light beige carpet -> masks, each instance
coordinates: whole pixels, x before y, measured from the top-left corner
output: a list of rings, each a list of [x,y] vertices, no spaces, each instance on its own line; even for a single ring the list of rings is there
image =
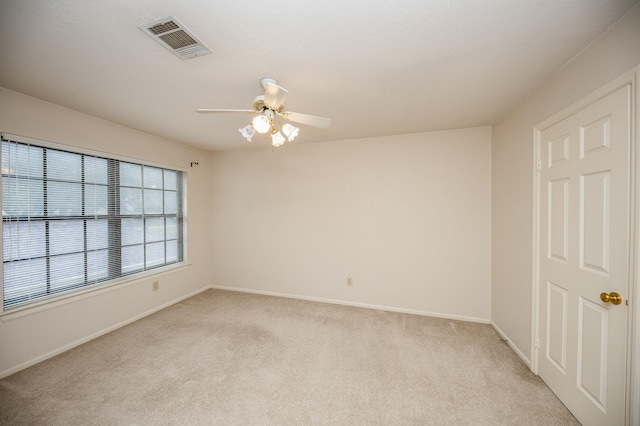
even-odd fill
[[[578,423],[540,379],[533,375],[489,325],[224,291],[210,290],[0,381],[0,423],[15,425],[171,425],[196,424],[245,425],[393,425],[398,424],[443,425],[560,425]]]

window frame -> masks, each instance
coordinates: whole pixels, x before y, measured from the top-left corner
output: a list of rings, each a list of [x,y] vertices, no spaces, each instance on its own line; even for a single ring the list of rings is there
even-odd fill
[[[167,273],[188,266],[187,233],[187,190],[188,172],[185,168],[104,152],[2,132],[0,136],[10,143],[19,143],[86,156],[103,158],[108,162],[115,161],[118,166],[122,163],[131,163],[138,166],[144,166],[179,172],[181,176],[176,185],[176,210],[177,230],[176,240],[179,260],[182,252],[182,259],[172,263],[146,269],[143,263],[143,269],[130,272],[121,272],[119,276],[96,281],[89,281],[85,280],[83,284],[28,301],[16,303],[12,306],[5,306],[4,299],[4,259],[0,267],[0,277],[2,281],[0,288],[0,316],[11,315],[24,311],[41,310],[44,305],[67,303],[76,300],[137,283],[142,279]],[[167,214],[146,214],[143,207],[142,213],[138,215],[122,215],[118,204],[116,212],[107,212],[106,219],[118,221],[122,218],[140,216],[144,227],[147,218],[162,217],[166,220]],[[128,187],[117,182],[109,180],[106,187],[118,190],[122,187]],[[0,229],[0,246],[4,254],[3,225]],[[113,248],[110,243],[107,250],[120,251],[122,247]],[[165,257],[167,237],[165,233],[163,241],[165,242]],[[144,192],[145,188],[142,182],[139,190]],[[84,204],[82,210],[84,219],[92,217],[84,215]],[[87,184],[84,179],[78,184],[83,185]],[[0,181],[0,193],[3,189],[1,179]],[[122,234],[118,229],[118,240]],[[112,191],[106,190],[110,197]],[[84,254],[88,253],[85,245]],[[149,243],[143,240],[142,245]],[[109,268],[113,267],[109,261]],[[3,202],[0,198],[0,207]],[[143,172],[145,167],[140,167]],[[113,234],[109,233],[109,239]],[[51,219],[40,219],[46,221]]]

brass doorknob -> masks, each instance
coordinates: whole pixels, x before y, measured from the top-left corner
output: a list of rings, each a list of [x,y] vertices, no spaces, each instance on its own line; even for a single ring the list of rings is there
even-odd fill
[[[616,292],[612,292],[608,294],[603,292],[600,295],[601,300],[606,303],[610,302],[615,305],[618,305],[622,303],[622,296]]]

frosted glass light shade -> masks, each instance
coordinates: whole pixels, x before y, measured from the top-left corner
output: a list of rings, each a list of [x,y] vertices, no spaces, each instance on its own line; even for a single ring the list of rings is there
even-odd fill
[[[250,125],[248,125],[244,127],[239,129],[239,131],[242,135],[244,137],[250,142],[252,141],[252,137],[254,136],[256,132],[254,128]]]
[[[252,123],[253,127],[258,133],[262,134],[266,134],[271,128],[271,123],[269,119],[269,118],[262,114],[259,115],[253,118]]]
[[[288,123],[287,123],[282,127],[282,131],[287,138],[288,141],[292,141],[296,138],[299,133],[299,128],[296,127]]]
[[[272,143],[273,146],[276,147],[283,145],[286,139],[285,138],[280,131],[276,132],[271,135]]]

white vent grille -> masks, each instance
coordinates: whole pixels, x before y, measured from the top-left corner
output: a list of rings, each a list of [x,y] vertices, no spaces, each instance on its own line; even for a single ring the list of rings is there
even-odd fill
[[[212,51],[191,33],[177,20],[173,17],[168,17],[139,26],[140,29],[171,51],[177,56],[182,59],[187,59],[206,54]]]

